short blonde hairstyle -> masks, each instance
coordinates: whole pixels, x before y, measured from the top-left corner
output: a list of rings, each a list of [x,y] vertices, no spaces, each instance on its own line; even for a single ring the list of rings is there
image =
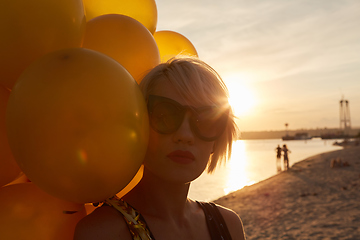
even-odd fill
[[[220,106],[229,109],[229,118],[225,129],[223,133],[219,138],[215,140],[214,151],[211,155],[207,167],[208,173],[212,173],[215,169],[218,163],[226,161],[230,158],[232,150],[232,143],[238,136],[238,130],[234,120],[233,112],[228,102],[228,90],[224,82],[218,73],[210,66],[197,58],[189,57],[177,57],[171,59],[167,62],[159,65],[152,69],[143,79],[140,84],[140,88],[146,100],[156,86],[164,81],[170,82],[185,100],[195,104],[204,105],[210,104]]]

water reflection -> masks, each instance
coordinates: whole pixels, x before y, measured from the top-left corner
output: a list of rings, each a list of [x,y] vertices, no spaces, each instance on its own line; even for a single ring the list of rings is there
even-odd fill
[[[224,193],[227,194],[242,188],[245,186],[255,183],[256,182],[249,179],[248,172],[248,167],[249,163],[248,158],[246,152],[246,141],[240,140],[233,143],[233,150],[231,159],[229,163],[227,178],[226,182],[226,186],[224,189]]]
[[[249,156],[248,148],[247,146],[248,142],[243,140],[239,140],[233,143],[233,148],[231,158],[227,164],[219,166],[218,167],[213,174],[204,173],[197,179],[191,184],[189,195],[190,198],[199,200],[208,201],[213,200],[224,195],[242,188],[245,186],[250,185],[256,182],[254,177],[257,173],[257,171],[253,169],[256,162],[250,160],[251,158],[251,153]]]
[[[277,174],[276,161],[276,154],[275,149],[278,144],[283,144],[282,139],[271,139],[267,140],[238,140],[233,143],[233,149],[231,158],[227,164],[220,166],[215,170],[214,174],[210,174],[204,173],[190,185],[189,197],[193,199],[204,201],[209,201],[214,200],[231,192],[235,191],[244,187],[263,180]],[[292,152],[290,155],[290,166],[299,161],[322,152],[339,149],[342,148],[327,144],[324,140],[318,139],[314,139],[306,141],[295,141],[287,142],[288,147]]]

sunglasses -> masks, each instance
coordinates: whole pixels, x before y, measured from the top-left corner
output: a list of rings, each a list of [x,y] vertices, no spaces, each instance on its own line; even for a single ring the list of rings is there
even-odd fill
[[[180,127],[187,112],[191,113],[189,121],[189,124],[192,131],[197,137],[205,141],[213,141],[220,137],[224,131],[227,123],[229,113],[229,109],[224,110],[214,106],[209,106],[196,108],[188,106],[184,106],[174,100],[164,97],[153,95],[149,95],[148,100],[148,109],[151,127],[157,132],[161,134],[168,134],[176,132]]]

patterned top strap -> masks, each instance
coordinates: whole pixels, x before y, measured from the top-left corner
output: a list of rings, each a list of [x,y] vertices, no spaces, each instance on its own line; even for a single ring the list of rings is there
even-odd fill
[[[123,216],[126,222],[133,239],[134,240],[154,240],[151,236],[151,234],[147,227],[145,220],[141,217],[140,213],[124,201],[115,196],[105,201],[106,204],[113,207],[119,211]]]

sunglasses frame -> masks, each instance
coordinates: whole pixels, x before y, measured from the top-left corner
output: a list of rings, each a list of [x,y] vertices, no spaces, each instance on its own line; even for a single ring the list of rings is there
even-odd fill
[[[191,116],[189,121],[190,127],[192,131],[196,136],[202,140],[207,141],[213,141],[219,138],[223,133],[226,127],[228,119],[229,113],[229,109],[226,109],[221,115],[218,121],[220,128],[215,136],[211,137],[203,136],[200,131],[196,124],[198,120],[193,118],[196,116],[196,112],[207,109],[212,108],[219,108],[215,106],[209,106],[197,108],[185,105],[182,105],[176,101],[172,99],[160,96],[154,95],[149,95],[147,105],[149,116],[150,124],[153,129],[157,132],[161,134],[170,134],[176,132],[179,128],[184,120],[184,117],[187,111],[191,111]],[[180,124],[175,128],[168,131],[162,131],[157,128],[152,118],[153,110],[158,103],[167,103],[172,105],[177,108],[180,112],[182,117]]]

